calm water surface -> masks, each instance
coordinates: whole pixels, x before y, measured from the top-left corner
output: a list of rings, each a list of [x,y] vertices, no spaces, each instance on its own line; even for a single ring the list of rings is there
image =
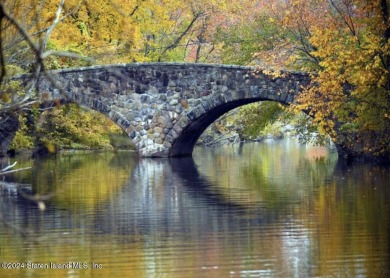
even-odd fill
[[[83,154],[66,154],[49,159],[33,161],[19,161],[19,167],[31,165],[34,169],[14,174],[11,181],[23,184],[19,194],[14,186],[0,186],[0,209],[6,224],[0,224],[0,262],[15,263],[0,266],[0,277],[390,277],[390,167],[363,165],[346,166],[339,162],[335,153],[324,148],[302,146],[292,139],[276,142],[254,143],[195,150],[194,158],[172,159],[139,159],[131,152]],[[33,198],[34,194],[46,195],[45,210],[41,210]],[[4,269],[11,266],[20,269]]]

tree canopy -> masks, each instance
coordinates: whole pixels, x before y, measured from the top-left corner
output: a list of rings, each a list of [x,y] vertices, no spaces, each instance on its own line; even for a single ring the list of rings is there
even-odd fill
[[[390,41],[389,8],[388,1],[338,1],[334,0],[324,1],[303,1],[294,1],[292,7],[296,12],[294,18],[287,17],[289,26],[302,22],[302,28],[306,29],[306,42],[311,50],[309,54],[315,63],[312,68],[316,70],[313,79],[314,86],[307,89],[304,94],[300,95],[296,108],[300,110],[307,110],[317,124],[326,132],[331,135],[334,141],[341,147],[349,150],[352,155],[369,155],[390,157],[390,119],[389,115],[390,101]],[[316,20],[312,22],[297,19],[308,13],[312,13]]]

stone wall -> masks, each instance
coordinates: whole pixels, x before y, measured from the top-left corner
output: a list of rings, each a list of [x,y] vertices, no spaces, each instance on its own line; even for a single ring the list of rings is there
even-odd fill
[[[86,68],[70,69],[52,72],[53,79],[57,82],[56,86],[47,80],[41,80],[39,85],[41,94],[45,101],[62,100],[75,102],[105,114],[122,128],[134,142],[141,156],[186,156],[191,154],[197,139],[206,128],[221,115],[234,108],[254,101],[272,100],[286,104],[291,103],[304,86],[308,85],[310,81],[309,74],[298,72],[275,72],[247,67],[220,65],[197,64],[159,63],[146,63],[88,67]]]

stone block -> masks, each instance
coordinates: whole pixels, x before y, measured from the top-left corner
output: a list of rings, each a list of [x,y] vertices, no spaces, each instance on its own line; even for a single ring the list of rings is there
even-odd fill
[[[184,108],[180,105],[176,105],[174,110],[177,114],[181,114],[184,110]]]
[[[258,97],[259,95],[259,87],[257,86],[252,85],[251,87],[250,85],[250,90],[252,98],[253,97]]]
[[[163,142],[163,146],[167,148],[171,148],[172,146],[172,144],[166,140]]]
[[[233,97],[232,93],[229,91],[225,93],[224,96],[225,102],[229,102],[234,100]]]
[[[147,131],[143,129],[139,132],[141,136],[142,136],[147,134]]]
[[[294,100],[294,95],[290,94],[288,94],[286,101],[286,103],[292,103]]]
[[[129,139],[133,139],[137,136],[137,132],[134,130],[132,131],[127,135],[131,138]]]
[[[160,127],[158,126],[153,129],[155,131],[153,132],[159,133],[159,134],[163,132],[163,129]]]
[[[150,96],[149,96],[145,94],[144,94],[140,96],[140,101],[143,103],[149,103],[150,101]]]
[[[135,101],[132,106],[132,109],[139,110],[143,109],[142,108],[142,103],[139,101]]]
[[[187,113],[187,117],[192,121],[196,119],[197,118],[196,113],[193,109],[192,111],[191,111]]]
[[[139,150],[145,147],[145,143],[143,141],[139,141],[139,142],[135,144],[137,149]]]
[[[169,104],[169,105],[173,106],[177,104],[178,104],[178,100],[176,99],[174,99],[170,101]]]
[[[210,110],[210,106],[208,102],[209,101],[202,101],[202,103],[201,103],[203,107],[206,112]]]
[[[173,128],[173,132],[174,130],[178,136],[179,135],[183,129],[179,124],[178,122]]]

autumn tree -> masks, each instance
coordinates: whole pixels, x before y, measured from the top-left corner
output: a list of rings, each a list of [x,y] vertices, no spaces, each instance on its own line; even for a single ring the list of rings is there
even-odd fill
[[[260,3],[261,11],[256,13],[256,8],[252,14],[231,28],[218,33],[224,43],[222,56],[225,61],[237,63],[296,69],[312,72],[313,86],[304,92],[293,107],[295,111],[305,111],[311,116],[312,120],[322,133],[329,134],[342,152],[352,157],[366,157],[389,160],[390,143],[389,132],[390,127],[389,114],[390,107],[389,86],[389,2],[385,0],[370,1],[350,0],[329,0],[325,1],[307,0],[282,1],[274,0]]]
[[[316,20],[305,23],[307,35],[305,43],[309,43],[310,47],[309,55],[314,61],[318,61],[318,69],[313,76],[313,85],[304,92],[297,100],[296,108],[308,111],[317,125],[325,132],[329,134],[342,152],[353,157],[366,157],[389,160],[390,151],[390,112],[390,45],[389,4],[387,0],[369,1],[330,0],[325,2],[317,1],[302,1],[293,2],[291,9],[295,11],[295,15],[286,15],[285,19],[288,26],[294,25],[301,21],[301,16],[311,11]]]
[[[194,62],[205,61],[215,49],[212,38],[217,28],[227,23],[225,19],[231,15],[230,9],[231,5],[227,5],[225,0],[200,1],[188,0],[181,1],[141,0],[134,1],[116,0],[98,0],[92,1],[68,0],[64,8],[67,11],[74,11],[58,25],[51,36],[50,45],[51,49],[73,51],[94,58],[97,64],[113,63],[161,61],[189,61]],[[56,4],[55,0],[48,0],[46,10],[48,16],[53,13]],[[62,60],[52,64],[52,68],[57,68],[67,66],[68,60]]]
[[[51,54],[45,50],[52,31],[59,21],[64,2],[63,0],[59,2],[55,15],[50,21],[41,22],[39,15],[42,10],[42,5],[34,5],[28,1],[16,1],[5,1],[0,3],[0,121],[1,125],[0,132],[0,155],[3,155],[6,150],[19,126],[18,117],[19,112],[36,103],[38,98],[36,87],[37,81],[40,75],[45,72],[44,60]],[[17,81],[8,80],[12,75],[24,72],[31,72],[31,81],[29,86],[22,88]]]
[[[39,113],[43,111],[40,106],[40,92],[36,90],[36,85],[41,75],[51,80],[48,69],[55,69],[89,65],[96,59],[100,59],[100,62],[111,61],[110,52],[116,53],[129,46],[135,45],[136,32],[132,23],[131,15],[136,11],[140,1],[135,6],[129,5],[125,6],[120,11],[112,1],[91,1],[77,0],[73,1],[55,0],[40,1],[38,5],[33,1],[8,0],[1,4],[1,74],[0,86],[1,100],[0,106],[1,136],[0,145],[2,153],[6,151],[19,126],[20,115],[29,114],[29,123],[34,118],[39,119],[37,127],[41,133],[51,125],[38,124],[44,122],[43,116],[51,119],[50,112],[43,113],[38,117],[31,117],[32,109]],[[20,142],[24,142],[24,146],[31,146],[31,134],[37,134],[35,128],[26,127],[24,123],[27,119],[22,119],[22,127],[21,132],[28,130],[28,136],[18,136],[19,140],[16,145],[20,146]],[[29,87],[19,85],[14,81],[10,81],[13,75],[23,73],[30,73],[30,79]],[[68,120],[80,118],[74,112],[70,117],[62,118]],[[83,117],[92,121],[102,121],[95,117]],[[104,57],[100,54],[104,48]],[[123,15],[129,11],[128,17]],[[88,58],[92,54],[95,59]]]

